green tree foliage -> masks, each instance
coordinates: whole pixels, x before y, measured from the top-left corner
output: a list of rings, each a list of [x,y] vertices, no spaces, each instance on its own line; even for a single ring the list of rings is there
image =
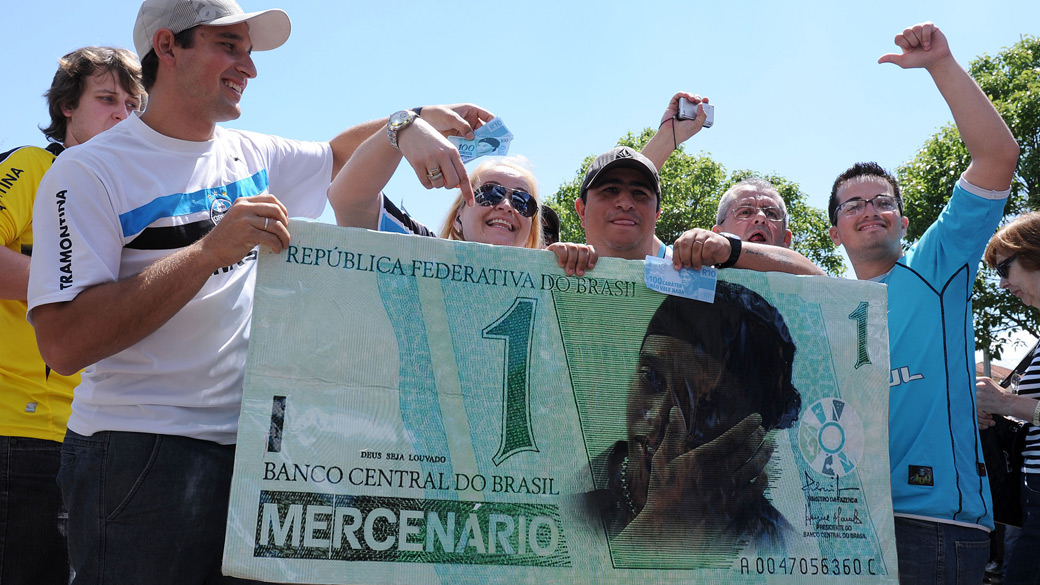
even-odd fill
[[[1030,209],[1040,208],[1040,128],[1040,39],[1027,35],[1013,46],[1004,50],[995,57],[984,55],[972,62],[969,71],[994,103],[1018,141],[1021,152],[1012,195],[1022,195],[1017,212],[1023,203]]]
[[[1009,201],[1005,209],[1005,222],[1023,212],[1040,207],[1040,82],[1040,39],[1027,36],[995,56],[982,55],[971,63],[968,71],[994,103],[1018,141],[1021,154]],[[957,180],[970,162],[970,156],[955,126],[949,123],[929,139],[913,159],[897,169],[905,204],[905,214],[909,219],[907,245],[916,241],[941,212]],[[1040,334],[1040,321],[1035,310],[1022,304],[1016,297],[999,290],[999,280],[994,272],[983,264],[976,281],[973,303],[975,322],[976,348],[988,350],[993,357],[1000,358],[1006,341],[1005,333],[1023,329],[1035,335]]]
[[[766,179],[775,185],[787,204],[793,238],[792,248],[806,256],[830,274],[836,276],[844,274],[844,265],[828,235],[829,222],[825,211],[807,206],[807,195],[800,190],[798,184],[776,175],[763,175],[745,169],[728,173],[724,166],[705,155],[689,155],[680,146],[669,158],[661,172],[662,190],[661,215],[657,223],[656,234],[664,242],[670,244],[687,230],[696,227],[708,229],[715,224],[717,205],[723,193],[736,182],[754,176]],[[547,203],[559,212],[561,219],[561,238],[565,241],[584,242],[584,233],[574,206],[581,182],[595,156],[589,156],[583,162],[573,180],[561,186],[558,191],[547,199]],[[647,128],[638,135],[629,133],[618,142],[639,150],[654,136],[654,130]]]

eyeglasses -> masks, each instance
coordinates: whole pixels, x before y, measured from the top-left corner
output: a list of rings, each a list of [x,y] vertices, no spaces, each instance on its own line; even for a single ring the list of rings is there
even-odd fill
[[[994,268],[998,276],[1004,279],[1008,278],[1011,263],[1017,258],[1017,253],[1016,253],[1009,256],[994,266]]]
[[[780,208],[772,206],[762,207],[758,207],[746,205],[735,208],[729,215],[737,220],[746,221],[751,219],[761,212],[765,217],[769,221],[777,223],[783,222],[786,218],[785,213]]]
[[[883,194],[879,194],[869,199],[855,198],[848,200],[837,206],[835,212],[837,216],[852,217],[862,213],[865,209],[868,203],[872,204],[877,212],[888,212],[897,210],[899,207],[899,201],[895,196]]]
[[[518,189],[511,189],[495,183],[487,183],[477,188],[474,193],[476,203],[482,206],[497,206],[508,194],[511,206],[523,217],[532,217],[537,213],[538,205],[531,193]]]

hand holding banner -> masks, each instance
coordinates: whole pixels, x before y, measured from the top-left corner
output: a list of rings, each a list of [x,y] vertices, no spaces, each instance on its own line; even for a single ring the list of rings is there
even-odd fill
[[[642,262],[603,259],[584,277],[566,277],[550,252],[435,240],[292,222],[293,243],[279,255],[261,255],[226,545],[225,571],[232,575],[272,581],[313,583],[393,583],[810,582],[897,583],[887,452],[888,341],[884,287],[868,282],[720,270],[713,304],[662,295],[645,288]]]

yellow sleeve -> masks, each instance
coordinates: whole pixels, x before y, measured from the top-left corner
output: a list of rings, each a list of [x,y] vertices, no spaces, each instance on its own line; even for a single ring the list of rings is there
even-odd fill
[[[0,162],[0,241],[7,247],[17,252],[22,252],[22,245],[32,247],[32,214],[37,188],[43,176],[53,163],[55,156],[48,151],[37,147],[23,147],[9,152]]]

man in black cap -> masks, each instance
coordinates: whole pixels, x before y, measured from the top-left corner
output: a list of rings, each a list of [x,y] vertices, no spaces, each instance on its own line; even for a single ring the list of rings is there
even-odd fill
[[[642,259],[651,253],[656,222],[660,212],[660,183],[657,170],[651,161],[630,147],[619,146],[597,157],[589,168],[581,185],[575,206],[586,234],[586,242],[595,247],[601,256],[634,259]]]

